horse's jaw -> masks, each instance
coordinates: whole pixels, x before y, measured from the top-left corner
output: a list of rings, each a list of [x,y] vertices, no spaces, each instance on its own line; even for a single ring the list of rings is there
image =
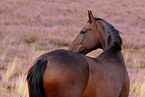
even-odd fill
[[[76,53],[80,53],[85,55],[86,54],[89,52],[90,52],[89,49],[86,48],[80,45],[81,46],[72,47],[74,48],[69,47],[68,50]]]

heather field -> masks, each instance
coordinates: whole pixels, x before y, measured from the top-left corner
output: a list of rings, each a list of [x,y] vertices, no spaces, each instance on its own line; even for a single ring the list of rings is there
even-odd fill
[[[28,97],[26,79],[26,73],[32,61],[42,54],[56,49],[67,49],[72,40],[73,40],[87,21],[88,19],[87,14],[87,10],[91,9],[94,14],[94,16],[102,18],[106,20],[113,25],[124,34],[121,36],[123,40],[122,50],[126,64],[130,79],[130,93],[129,97],[145,97],[145,1],[143,0],[0,0],[0,97]],[[90,52],[87,56],[95,57],[103,51],[101,50]]]

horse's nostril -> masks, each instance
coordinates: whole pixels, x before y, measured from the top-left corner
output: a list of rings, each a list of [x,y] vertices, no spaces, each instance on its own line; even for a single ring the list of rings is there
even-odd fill
[[[81,31],[81,35],[82,34],[86,33],[86,31]]]

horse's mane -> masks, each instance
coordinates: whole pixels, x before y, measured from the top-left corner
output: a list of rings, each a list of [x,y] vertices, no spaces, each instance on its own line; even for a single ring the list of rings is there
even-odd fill
[[[115,30],[115,27],[114,27],[103,19],[99,18],[94,18],[95,20],[99,20],[103,22],[105,25],[104,25],[106,29],[110,34],[111,36],[111,42],[105,50],[106,51],[111,50],[109,49],[119,50],[120,52],[121,48],[122,40],[119,34],[119,32],[116,28]],[[107,26],[109,27],[106,27]]]

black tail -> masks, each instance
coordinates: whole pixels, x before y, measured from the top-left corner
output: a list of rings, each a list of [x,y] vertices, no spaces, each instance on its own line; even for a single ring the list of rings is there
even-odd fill
[[[47,65],[48,60],[47,62],[47,60],[39,59],[32,67],[29,71],[28,74],[27,79],[29,79],[29,83],[30,87],[29,92],[30,97],[45,97],[45,95],[43,85],[43,76],[45,69]]]

